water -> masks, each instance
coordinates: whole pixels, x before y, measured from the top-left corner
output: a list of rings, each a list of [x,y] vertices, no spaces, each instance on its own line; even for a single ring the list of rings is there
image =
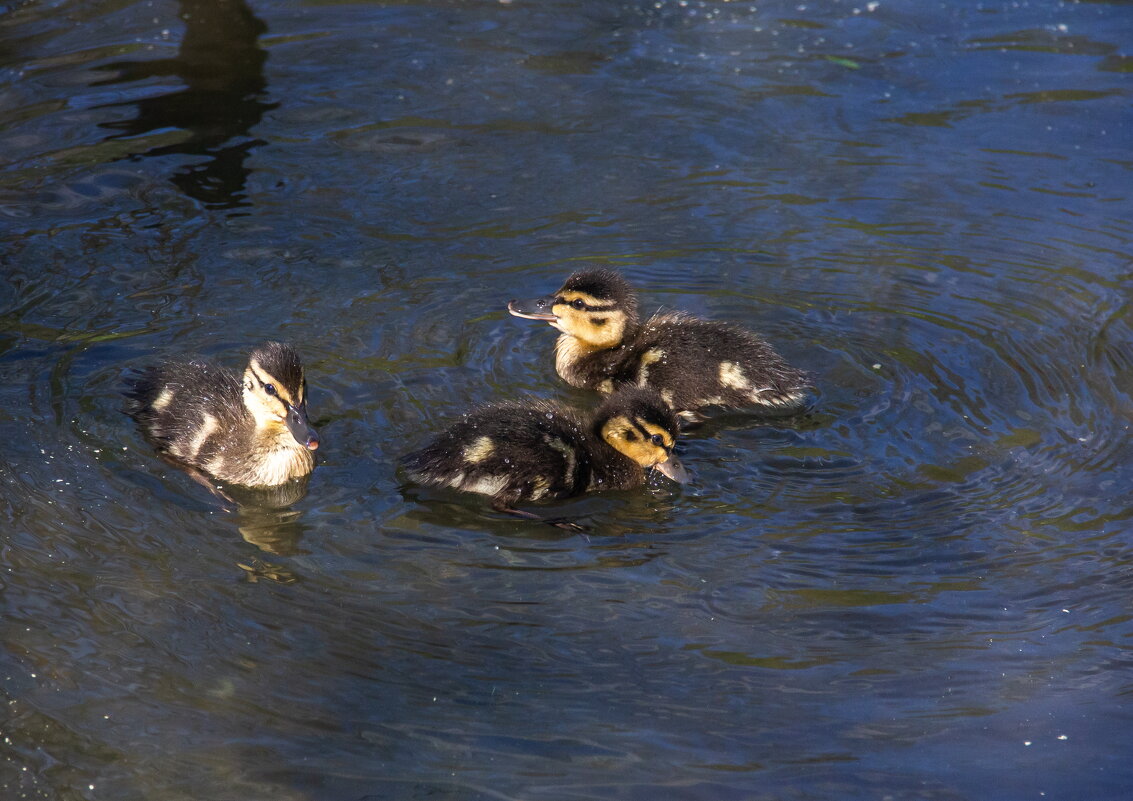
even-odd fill
[[[1132,788],[1133,614],[1131,265],[1130,8],[1125,3],[467,2],[388,3],[27,0],[0,4],[0,383],[2,574],[0,796],[16,799],[709,799],[1124,799]],[[548,509],[586,524],[588,537],[494,515],[483,501],[403,486],[394,461],[473,404],[526,394],[592,403],[553,376],[551,329],[507,316],[506,300],[545,293],[584,263],[618,266],[641,288],[643,308],[674,307],[756,328],[817,379],[821,393],[810,415],[767,423],[727,414],[687,437],[679,448],[694,483],[589,497]],[[305,496],[284,508],[226,504],[153,455],[117,408],[123,372],[160,356],[193,352],[238,365],[250,345],[269,338],[288,339],[303,353],[324,448]]]

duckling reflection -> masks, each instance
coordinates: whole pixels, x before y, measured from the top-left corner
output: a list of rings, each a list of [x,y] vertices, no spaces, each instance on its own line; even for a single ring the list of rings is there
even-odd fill
[[[731,408],[755,408],[765,412],[788,413],[800,409],[805,403],[810,384],[806,373],[789,365],[761,336],[722,322],[705,320],[679,312],[659,312],[643,323],[639,322],[636,295],[624,277],[612,270],[592,269],[573,273],[556,293],[544,298],[511,301],[507,307],[514,316],[545,321],[561,332],[556,344],[555,359],[557,375],[573,386],[594,389],[607,394],[622,386],[652,387],[686,421],[702,420],[699,410],[712,406]]]
[[[687,481],[687,474],[673,454],[679,428],[678,418],[656,392],[629,387],[613,394],[586,418],[557,403],[534,399],[490,405],[470,412],[429,445],[402,458],[409,476],[416,482],[487,495],[496,511],[542,521],[540,516],[515,508],[516,503],[566,498],[593,491],[630,489],[642,485],[653,468],[675,481]],[[578,528],[563,521],[544,521],[566,528]]]
[[[267,553],[284,556],[302,553],[299,543],[305,531],[305,527],[301,521],[303,512],[292,507],[306,495],[309,482],[309,475],[272,487],[250,487],[235,485],[217,486],[214,482],[211,488],[217,494],[234,505],[234,521],[242,539]]]
[[[303,368],[296,350],[282,343],[268,342],[252,350],[242,378],[233,371],[207,362],[170,360],[147,368],[127,379],[125,412],[133,418],[144,436],[168,461],[227,483],[252,487],[275,487],[310,475],[316,463],[313,454],[320,440],[307,415],[307,386]]]
[[[249,169],[243,165],[252,149],[265,143],[258,139],[242,140],[267,112],[280,104],[262,101],[266,86],[264,67],[267,55],[256,40],[268,29],[242,0],[179,0],[179,17],[185,26],[176,57],[146,61],[119,61],[99,67],[117,74],[93,85],[97,86],[175,76],[186,84],[184,89],[107,106],[135,105],[138,113],[131,119],[100,123],[101,127],[122,131],[108,138],[152,142],[151,132],[163,133],[175,128],[186,133],[177,141],[148,149],[136,155],[149,156],[184,154],[209,157],[205,162],[180,168],[171,179],[185,194],[214,208],[232,208],[247,205],[244,192]]]

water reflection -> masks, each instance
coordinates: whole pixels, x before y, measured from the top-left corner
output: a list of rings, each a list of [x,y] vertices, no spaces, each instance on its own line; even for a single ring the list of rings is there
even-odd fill
[[[178,469],[206,488],[233,514],[237,528],[243,539],[266,553],[282,556],[289,556],[303,553],[298,544],[303,535],[304,528],[300,521],[303,513],[291,507],[305,497],[311,476],[301,477],[280,485],[267,487],[250,487],[223,483],[167,455],[161,455],[162,461]]]
[[[258,547],[264,552],[279,555],[294,555],[302,552],[298,544],[303,534],[303,527],[301,523],[302,512],[291,507],[306,495],[310,477],[303,477],[275,487],[265,488],[256,488],[229,486],[224,489],[227,496],[237,504],[236,521],[238,529],[245,541]]]
[[[134,118],[100,123],[100,127],[118,131],[107,141],[141,137],[139,145],[147,143],[144,135],[177,127],[188,134],[185,139],[137,151],[130,156],[163,156],[177,154],[208,156],[208,161],[179,168],[172,176],[173,183],[189,196],[211,208],[226,209],[249,206],[244,189],[250,170],[244,163],[250,152],[265,140],[245,138],[266,112],[279,105],[262,101],[266,86],[263,69],[268,54],[258,46],[257,38],[268,30],[266,25],[240,0],[179,0],[179,16],[186,26],[176,58],[148,61],[118,61],[99,67],[118,74],[93,85],[100,86],[175,76],[187,85],[183,90],[107,106],[135,105],[138,111]]]
[[[305,531],[301,520],[303,512],[292,507],[306,496],[310,479],[310,475],[297,478],[280,485],[264,487],[243,486],[222,482],[167,454],[157,454],[161,461],[183,473],[210,492],[214,499],[221,504],[226,514],[231,515],[242,538],[265,553],[280,556],[291,556],[305,552],[298,545]],[[278,566],[257,562],[255,568],[240,564],[242,568],[256,576],[271,578],[286,583],[297,579],[285,569],[286,576],[281,578],[275,574],[279,572]]]

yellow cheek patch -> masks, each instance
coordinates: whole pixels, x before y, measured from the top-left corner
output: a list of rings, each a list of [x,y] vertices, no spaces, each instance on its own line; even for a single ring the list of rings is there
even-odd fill
[[[602,427],[601,436],[608,443],[623,454],[644,467],[650,467],[666,459],[668,455],[665,448],[671,448],[674,442],[673,438],[664,428],[638,418],[631,422],[626,416],[620,416],[611,419]],[[664,447],[653,444],[650,438],[657,433],[662,437]]]
[[[603,425],[600,433],[602,438],[608,442],[621,439],[624,440],[626,432],[632,431],[633,427],[629,420],[624,416],[618,416],[610,419]]]
[[[273,416],[276,417],[281,424],[286,421],[288,413],[288,409],[285,403],[281,400],[277,398],[271,398],[268,403],[271,408]]]
[[[626,319],[625,314],[613,307],[613,302],[607,302],[602,309],[579,310],[566,303],[556,303],[551,310],[556,318],[552,325],[564,333],[577,338],[591,348],[606,348],[615,346],[621,342],[625,329]],[[586,303],[589,296],[583,296],[583,302]]]

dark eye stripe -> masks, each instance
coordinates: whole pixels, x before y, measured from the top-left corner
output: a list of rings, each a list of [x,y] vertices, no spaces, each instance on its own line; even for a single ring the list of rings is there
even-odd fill
[[[603,305],[592,305],[588,304],[583,301],[581,307],[577,310],[592,312],[602,312],[609,311],[616,306],[616,302],[609,302]],[[576,309],[574,304],[582,299],[566,300],[563,296],[557,297],[552,305],[566,305]]]
[[[633,425],[641,435],[642,439],[646,441],[651,441],[655,433],[650,431],[640,422],[634,421]],[[658,445],[667,451],[671,451],[676,442],[667,445],[664,441],[664,435],[662,435],[662,442]]]
[[[270,396],[275,398],[286,405],[292,402],[290,392],[269,375],[261,370],[253,367],[252,374],[264,392]],[[269,386],[273,387],[274,391],[268,391]]]

